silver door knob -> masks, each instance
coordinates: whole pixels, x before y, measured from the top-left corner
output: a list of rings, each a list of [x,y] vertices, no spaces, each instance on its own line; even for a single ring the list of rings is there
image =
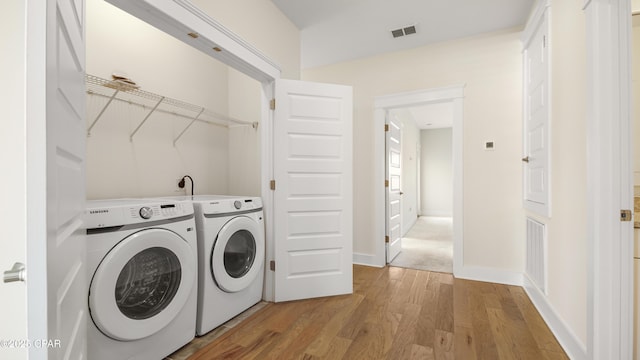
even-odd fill
[[[26,279],[26,274],[25,265],[19,262],[18,262],[13,265],[12,269],[4,272],[4,278],[3,276],[4,283],[15,282],[20,281],[24,282]]]

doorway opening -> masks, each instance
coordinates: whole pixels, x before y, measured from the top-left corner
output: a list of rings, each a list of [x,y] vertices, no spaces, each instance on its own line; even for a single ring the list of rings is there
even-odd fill
[[[403,236],[397,241],[391,241],[389,223],[389,191],[386,185],[390,183],[387,172],[387,153],[385,145],[385,132],[376,133],[375,151],[377,155],[376,174],[384,183],[376,194],[375,205],[376,216],[379,220],[376,230],[382,240],[376,244],[376,263],[382,266],[389,264],[393,265],[393,260],[399,255],[394,252],[403,253],[403,239],[413,237],[415,233],[422,233],[421,237],[438,237],[442,240],[450,238],[451,250],[447,250],[452,256],[446,272],[459,273],[463,267],[462,168],[463,85],[454,86],[381,96],[374,99],[376,128],[383,129],[385,124],[392,118],[399,122],[400,114],[419,109],[443,110],[450,111],[449,116],[420,116],[419,118],[434,126],[436,118],[443,119],[448,118],[450,125],[441,125],[437,128],[448,128],[450,133],[450,194],[449,211],[437,214],[426,210],[425,205],[432,205],[432,200],[425,201],[425,189],[417,184],[424,182],[422,166],[418,167],[418,159],[424,165],[424,154],[422,142],[417,140],[422,137],[422,130],[418,130],[418,124],[413,120],[415,125],[413,141],[409,140],[407,146],[402,146],[403,150],[408,149],[403,157],[406,167],[413,167],[413,171],[401,172],[407,180],[400,183],[405,184],[413,184],[401,189],[400,216],[407,218],[400,221]],[[404,256],[412,254],[415,256],[418,251],[411,245],[414,241],[408,239]],[[426,228],[436,231],[429,236],[429,230],[422,231]],[[410,131],[402,136],[409,139]],[[419,218],[421,214],[434,216]],[[409,124],[404,127],[410,129]],[[444,271],[441,269],[432,271]]]
[[[389,110],[389,120],[399,123],[402,129],[401,176],[401,204],[400,208],[401,228],[401,243],[399,252],[388,263],[393,266],[448,273],[453,273],[453,163],[452,159],[453,149],[452,135],[453,115],[453,101],[446,101]]]

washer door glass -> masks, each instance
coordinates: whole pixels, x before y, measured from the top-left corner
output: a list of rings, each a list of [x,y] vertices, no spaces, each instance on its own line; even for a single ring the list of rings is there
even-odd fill
[[[227,242],[224,252],[224,266],[227,274],[233,278],[239,278],[247,274],[251,268],[255,259],[256,253],[256,241],[253,235],[248,230],[239,230],[232,234]]]
[[[124,341],[138,340],[149,336],[164,328],[187,308],[192,306],[189,302],[195,303],[195,281],[197,277],[196,268],[197,259],[196,254],[197,249],[171,230],[152,228],[139,231],[124,238],[105,254],[94,273],[90,284],[89,305],[90,315],[94,323],[102,333],[113,339]]]
[[[225,292],[238,292],[250,286],[258,276],[262,277],[265,251],[263,223],[247,216],[236,216],[230,220],[220,229],[213,244],[210,263],[212,275],[218,287]]]
[[[156,315],[168,306],[173,299],[180,285],[181,275],[180,261],[174,253],[165,248],[153,247],[140,252],[130,259],[124,267],[117,279],[115,290],[115,299],[118,307],[123,314],[132,319],[146,319]]]

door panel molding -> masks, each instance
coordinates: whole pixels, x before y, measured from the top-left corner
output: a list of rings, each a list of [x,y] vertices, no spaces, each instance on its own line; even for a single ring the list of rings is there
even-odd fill
[[[324,84],[291,80],[278,80],[276,84],[276,105],[273,129],[274,151],[273,172],[276,183],[274,194],[274,242],[275,250],[271,259],[275,260],[274,301],[284,301],[352,293],[353,289],[352,269],[353,257],[353,165],[352,145],[353,97],[351,86]]]
[[[523,155],[522,169],[523,204],[524,208],[539,215],[547,217],[551,217],[551,127],[550,58],[550,27],[549,18],[551,10],[547,1],[540,1],[524,31],[523,42],[523,117],[522,121]]]

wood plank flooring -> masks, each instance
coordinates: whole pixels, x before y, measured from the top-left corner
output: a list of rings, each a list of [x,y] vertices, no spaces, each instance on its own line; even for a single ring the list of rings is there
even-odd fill
[[[190,356],[190,360],[229,359],[442,359],[460,359],[464,360],[483,359],[569,359],[566,355],[530,301],[522,288],[518,287],[456,279],[448,274],[392,267],[379,268],[354,266],[354,293],[349,295],[280,303],[270,303]]]

